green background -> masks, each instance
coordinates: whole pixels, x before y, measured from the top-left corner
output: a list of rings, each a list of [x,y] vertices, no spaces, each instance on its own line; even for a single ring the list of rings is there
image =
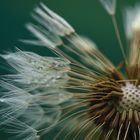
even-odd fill
[[[115,64],[120,62],[122,58],[119,47],[116,37],[114,33],[114,29],[112,25],[111,19],[99,2],[99,0],[47,0],[43,0],[40,2],[43,2],[51,9],[63,17],[76,29],[77,33],[81,34],[88,37],[94,41],[100,49],[101,50],[112,60],[113,60]],[[0,3],[0,53],[4,52],[5,51],[13,50],[15,46],[20,46],[20,42],[17,40],[24,38],[28,39],[29,37],[29,33],[25,28],[25,23],[29,22],[31,19],[30,13],[33,11],[34,7],[38,5],[39,4],[40,0],[1,0]],[[139,1],[140,0],[118,0],[117,7],[117,18],[118,24],[123,42],[125,45],[125,36],[123,26],[123,20],[122,16],[124,10],[127,5],[133,5]],[[37,51],[43,49],[41,48],[34,47],[31,49],[32,48],[22,46],[21,48],[25,48],[27,50],[29,49]]]
[[[106,56],[110,58],[115,64],[117,64],[121,62],[122,58],[118,44],[116,38],[112,24],[111,19],[105,11],[100,4],[98,0],[46,0],[42,0],[48,7],[56,12],[63,17],[76,29],[77,33],[81,34],[88,37],[94,41],[98,46],[102,52],[104,52]],[[20,49],[28,50],[32,50],[36,52],[40,51],[41,53],[45,55],[49,54],[48,50],[44,48],[32,47],[28,48],[25,46],[19,44],[21,43],[17,40],[23,38],[24,38],[28,39],[29,35],[29,33],[25,28],[24,24],[31,20],[30,14],[34,8],[36,6],[39,4],[40,0],[1,0],[0,3],[0,53],[4,53],[5,51],[9,51],[14,50],[15,45],[16,46],[22,48]],[[125,36],[124,32],[122,15],[123,15],[124,8],[128,5],[135,5],[133,4],[137,2],[140,0],[120,0],[118,1],[117,12],[117,19],[119,28],[121,33],[121,37],[123,41],[124,44],[126,44]],[[0,66],[0,74],[4,74],[5,70],[2,68],[2,64]],[[0,140],[6,140],[6,138],[2,137],[2,133],[1,136]],[[47,136],[46,140],[51,140]],[[1,64],[2,62],[3,61],[0,61]]]

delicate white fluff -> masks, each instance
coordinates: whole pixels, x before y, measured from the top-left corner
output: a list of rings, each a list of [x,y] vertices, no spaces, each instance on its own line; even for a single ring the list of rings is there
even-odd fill
[[[124,16],[124,20],[126,32],[126,34],[129,39],[133,37],[133,33],[140,32],[140,5],[135,5],[134,7],[130,7],[126,9]]]
[[[32,15],[33,19],[37,22],[37,25],[29,23],[26,25],[27,29],[39,40],[33,40],[35,41],[29,40],[22,40],[23,42],[32,44],[34,45],[45,46],[52,49],[56,48],[56,46],[60,46],[64,43],[63,42],[60,37],[60,36],[64,36],[69,35],[75,32],[73,28],[62,18],[58,15],[52,11],[42,3],[40,3],[40,7],[35,8],[35,12]]]
[[[31,93],[26,92],[26,91],[6,82],[2,81],[0,81],[0,85],[2,88],[0,98],[0,107],[1,105],[0,114],[0,126],[8,126],[8,128],[6,128],[6,132],[15,134],[18,139],[35,140],[40,137],[35,133],[34,134],[34,130],[37,129],[41,128],[49,131],[58,121],[60,119],[61,111],[60,107],[58,106],[51,106],[51,104],[47,103],[46,103],[48,99],[46,98],[45,97],[46,101],[45,103],[44,98],[37,98],[37,100],[36,101],[36,96]],[[39,105],[43,105],[45,107],[43,107]]]
[[[35,53],[18,51],[19,52],[14,53],[10,53],[6,55],[3,55],[3,59],[4,57],[12,67],[17,70],[18,73],[14,75],[9,76],[10,79],[10,77],[16,82],[18,82],[24,84],[28,84],[34,86],[39,86],[43,87],[43,86],[47,87],[52,85],[53,86],[58,86],[58,87],[63,83],[64,83],[68,80],[68,76],[67,73],[69,70],[70,69],[68,65],[69,63],[59,58],[51,57],[43,57],[36,54]]]
[[[0,125],[5,123],[6,122],[12,117],[17,117],[24,113],[24,112],[28,107],[29,104],[32,99],[32,95],[21,89],[13,85],[3,81],[0,81],[0,87],[3,88],[3,91],[1,91],[0,100],[0,104],[2,108],[0,111]]]
[[[57,57],[44,57],[31,52],[27,52],[18,50],[14,53],[8,53],[4,55],[0,55],[16,70],[17,73],[3,76],[4,81],[0,81],[0,85],[2,89],[0,97],[0,104],[2,108],[0,111],[0,125],[8,125],[8,130],[7,132],[15,133],[18,139],[32,140],[36,140],[40,137],[33,131],[39,129],[44,129],[46,133],[57,123],[60,118],[61,112],[59,105],[67,100],[73,96],[69,93],[62,89],[67,82],[69,78],[68,73],[70,69],[69,64],[67,61]],[[15,118],[17,122],[11,123],[11,119]],[[23,124],[19,123],[23,120]],[[22,127],[19,125],[23,125]],[[10,128],[9,126],[11,126],[11,130]]]
[[[46,43],[45,45],[44,41],[38,40],[33,40],[21,39],[20,41],[24,43],[29,45],[30,44],[36,46],[41,46],[46,47]]]
[[[89,39],[85,37],[80,36],[78,37],[74,37],[76,36],[72,37],[71,38],[71,42],[73,43],[76,50],[76,52],[78,52],[81,57],[82,61],[86,63],[87,65],[96,67],[96,69],[98,69],[100,71],[104,72],[108,72],[112,70],[113,69],[115,69],[113,65],[100,51],[97,47],[95,43]]]
[[[27,24],[27,26],[26,26],[28,30],[32,33],[33,33],[33,35],[39,39],[40,43],[39,45],[41,46],[41,45],[45,46],[49,48],[50,47],[51,48],[55,48],[57,46],[61,45],[62,43],[61,39],[57,36],[56,36],[52,33],[48,32],[44,29],[44,30],[40,28],[39,27],[32,24]],[[45,32],[43,31],[45,30]]]
[[[70,100],[74,95],[67,90],[68,86],[67,84],[70,78],[68,73],[71,71],[70,66],[70,62],[65,59],[61,57],[51,57],[41,56],[32,52],[18,50],[14,53],[8,53],[4,55],[1,55],[15,71],[14,74],[11,74],[2,76],[3,80],[0,81],[0,85],[2,89],[0,97],[0,104],[2,108],[0,111],[0,126],[6,125],[6,131],[14,135],[13,139],[16,140],[22,139],[23,140],[37,140],[40,138],[38,132],[48,132],[51,128],[57,124],[60,119],[62,109],[60,108],[60,104],[67,103],[65,102]],[[36,24],[27,24],[28,30],[38,39],[28,40],[23,40],[23,42],[41,46],[45,46],[53,50],[57,50],[56,46],[60,46],[61,45],[65,46],[62,38],[67,37],[75,32],[73,28],[62,18],[49,9],[43,4],[41,2],[40,7],[36,7],[34,14],[32,15],[35,20]],[[75,45],[79,45],[78,42],[73,41]]]
[[[113,15],[115,14],[116,10],[116,0],[100,0],[101,3],[105,9],[108,13],[108,14]]]
[[[37,13],[32,16],[40,23],[46,27],[49,31],[58,35],[63,36],[68,35],[74,32],[74,30],[63,18],[59,16],[48,8],[42,3],[40,5],[40,9],[38,6],[35,10],[35,13]]]
[[[35,129],[45,129],[49,131],[50,129],[51,128],[59,121],[61,113],[61,108],[59,106],[55,106],[47,105],[44,101],[44,104],[41,104],[45,107],[39,106],[39,104],[40,103],[36,104],[35,103],[27,109],[26,110],[19,118],[20,120],[25,121],[23,122]]]
[[[34,99],[35,99],[37,103],[41,104],[56,105],[60,104],[67,101],[68,100],[73,97],[73,94],[68,92],[63,89],[55,88],[56,89],[48,90],[47,92],[47,89],[43,91],[42,92],[37,94]]]
[[[22,121],[17,120],[16,118],[12,118],[9,123],[6,124],[5,129],[6,133],[11,133],[9,134],[15,135],[9,139],[14,140],[20,140],[18,139],[27,140],[39,140],[40,138],[41,137],[37,134],[37,130],[28,125]]]
[[[66,92],[64,88],[69,78],[68,73],[70,69],[69,64],[70,63],[57,57],[43,57],[31,52],[24,52],[19,50],[15,53],[10,53],[6,55],[3,55],[3,59],[4,57],[8,62],[17,72],[18,73],[4,76],[4,79],[8,80],[8,81],[19,85],[24,89],[28,91],[32,91],[32,94],[37,95],[33,97],[39,104],[47,104],[56,105],[64,102],[72,97],[73,95],[68,92]]]

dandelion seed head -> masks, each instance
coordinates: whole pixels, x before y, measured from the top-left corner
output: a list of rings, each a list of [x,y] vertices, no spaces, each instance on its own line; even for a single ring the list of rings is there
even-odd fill
[[[124,94],[120,102],[119,103],[120,108],[127,111],[131,108],[131,109],[139,111],[140,107],[140,86],[136,87],[135,85],[128,83],[127,82],[126,86],[122,87],[123,94]]]
[[[126,18],[128,22],[126,25],[131,33],[130,45],[127,56],[123,50],[123,46],[115,18],[116,0],[100,0],[101,3],[113,20],[116,35],[122,51],[124,55],[124,65],[115,66],[99,49],[90,39],[78,35],[72,27],[62,18],[47,7],[42,3],[37,7],[36,7],[32,16],[37,24],[30,23],[25,27],[34,35],[34,39],[24,39],[21,41],[29,45],[34,45],[46,47],[56,54],[53,56],[42,56],[33,52],[23,51],[18,49],[14,52],[9,52],[2,56],[16,73],[4,75],[0,81],[0,93],[0,126],[5,126],[8,133],[14,134],[17,139],[30,140],[36,140],[41,138],[45,134],[50,132],[54,128],[58,128],[59,132],[55,135],[53,140],[57,140],[64,131],[64,133],[61,139],[70,139],[77,140],[82,138],[85,140],[97,139],[98,140],[126,140],[130,139],[135,140],[140,138],[140,72],[140,53],[139,42],[140,44],[139,24],[140,20],[139,11],[137,7],[128,10]]]

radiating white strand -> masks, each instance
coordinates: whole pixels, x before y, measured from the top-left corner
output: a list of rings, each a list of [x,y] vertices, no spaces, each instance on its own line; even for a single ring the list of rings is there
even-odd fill
[[[37,131],[41,134],[39,135],[43,135],[47,133],[51,130],[56,126],[58,125],[61,118],[62,110],[60,106],[54,106],[50,107],[51,108],[47,107],[45,108],[44,106],[44,112],[47,112],[43,115],[45,116],[43,117],[41,122],[40,123],[39,131]],[[50,117],[46,117],[46,115],[48,116]]]
[[[100,0],[100,1],[102,5],[108,13],[108,14],[113,15],[115,14],[116,10],[116,0]]]
[[[121,139],[120,138],[120,135],[122,130],[123,124],[121,124],[121,127],[120,125],[119,130],[117,136],[117,140]]]
[[[79,53],[80,56],[81,54],[81,60],[82,58],[84,62],[85,61],[87,65],[93,66],[100,71],[106,72],[105,73],[109,71],[109,72],[113,70],[111,69],[115,69],[115,68],[111,62],[99,51],[96,45],[96,44],[89,39],[85,37],[79,36],[75,36],[71,37],[71,43],[76,47],[74,48],[77,53]]]
[[[50,32],[46,31],[48,30],[42,29],[39,27],[35,25],[30,23],[31,24],[27,24],[26,26],[29,31],[36,37],[39,39],[37,40],[40,40],[46,47],[50,47],[55,48],[57,46],[62,44],[62,42],[60,38],[54,34]]]
[[[35,53],[31,52],[27,52],[19,50],[15,53],[10,53],[6,55],[2,55],[4,59],[5,58],[7,60],[11,58],[12,59],[16,59],[15,56],[17,56],[17,59],[21,60],[21,58],[24,62],[26,60],[27,62],[32,64],[36,63],[37,67],[39,65],[42,69],[43,67],[43,66],[41,67],[41,65],[43,65],[47,66],[43,68],[53,68],[57,69],[55,68],[59,69],[57,68],[61,69],[61,67],[65,67],[68,66],[69,62],[67,62],[67,61],[57,57],[47,57],[38,55]]]
[[[19,120],[17,121],[21,121],[20,120],[31,128],[33,129],[40,128],[44,128],[44,126],[46,131],[48,127],[51,127],[47,130],[49,130],[58,122],[59,118],[60,120],[61,110],[59,106],[55,107],[47,107],[47,106],[42,108],[38,103],[41,102],[42,98],[38,99],[38,101],[37,103],[34,99],[33,95],[31,95],[25,91],[15,86],[5,82],[1,81],[0,84],[0,86],[7,90],[1,93],[3,95],[0,99],[0,106],[2,107],[0,111],[0,125],[8,125],[8,127],[7,131],[11,133],[18,133],[16,128],[15,127],[17,124],[13,124],[13,122],[11,124],[11,122],[14,117],[14,120],[18,118]],[[25,139],[27,139],[31,138],[31,140],[34,140],[32,135],[29,132],[30,136],[27,135],[19,132],[18,137],[25,137]],[[9,126],[13,127],[12,128],[13,129],[9,129]],[[2,106],[3,103],[7,104],[4,106],[5,105]],[[45,103],[41,105],[47,105]],[[26,105],[22,104],[25,102]],[[26,98],[23,97],[25,96]]]
[[[35,25],[31,24],[27,24],[26,26],[29,31],[42,42],[46,45],[44,46],[55,48],[56,46],[56,44],[49,39],[48,38],[47,36],[43,34],[40,30],[35,28]]]
[[[137,31],[139,31],[140,33],[140,5],[138,4],[133,7],[129,7],[125,10],[124,15],[124,21],[125,25],[124,26],[126,31],[126,35],[128,39],[131,39],[133,37],[133,33]]]
[[[61,88],[62,87],[63,87],[62,83],[63,82],[59,83],[61,87],[53,87],[53,89],[50,85],[49,87],[41,86],[42,87],[38,86],[39,87],[35,86],[31,86],[31,87],[27,85],[28,86],[25,86],[21,85],[21,86],[24,90],[22,91],[27,92],[25,91],[31,92],[32,97],[31,98],[30,103],[34,103],[34,102],[40,105],[56,105],[60,104],[69,100],[73,97],[73,94],[69,92],[68,92]],[[14,92],[14,95],[8,92],[6,92],[6,96],[5,94],[1,99],[2,102],[4,99],[4,97],[7,98],[5,97],[12,99],[10,98],[11,96],[13,100],[14,96],[15,96],[16,100],[17,99],[19,95],[16,94],[16,92],[20,93],[19,92],[18,90],[16,91],[11,91],[9,92]],[[15,81],[17,81],[15,82],[19,81],[14,79],[17,78],[17,75],[13,76],[13,75],[10,76],[9,74],[7,78],[6,81],[7,79],[10,83],[12,79],[12,84],[14,80]],[[19,98],[19,103],[23,103],[22,98],[20,100]],[[25,101],[29,100],[29,96],[27,94],[26,96],[27,100]],[[54,83],[52,86],[55,86]],[[9,76],[11,80],[9,80]],[[65,81],[64,84],[66,84]],[[22,97],[21,94],[20,97]],[[58,84],[56,85],[58,86]]]
[[[42,107],[37,104],[34,103],[33,105],[31,104],[24,112],[19,118],[21,120],[25,123],[32,127],[32,128],[36,128],[35,129],[39,127],[40,125],[40,123],[41,119],[43,124],[44,122],[42,119],[45,113]],[[48,116],[46,116],[46,119],[48,119]]]
[[[6,55],[3,55],[3,59],[4,57],[12,67],[18,71],[19,72],[15,75],[13,77],[16,82],[19,82],[25,84],[34,84],[40,86],[49,86],[56,83],[57,84],[60,86],[61,82],[64,83],[69,79],[67,73],[69,70],[70,69],[68,65],[69,63],[59,58],[52,57],[54,58],[48,57],[43,57],[36,54],[35,53],[18,51],[19,52],[14,53],[10,53]],[[63,81],[64,79],[64,82]]]
[[[36,93],[38,94],[34,96],[34,100],[39,104],[44,105],[44,104],[48,105],[46,104],[51,105],[58,105],[69,100],[73,97],[73,94],[58,88],[56,89],[54,90],[56,91],[52,90],[48,90],[46,94],[46,89],[44,92],[38,93]]]
[[[40,137],[38,136],[37,131],[38,130],[36,130],[25,123],[16,119],[17,118],[12,118],[10,122],[5,126],[5,129],[6,133],[9,133],[14,135],[12,139],[12,137],[9,139],[20,140],[18,139],[29,140],[39,140]]]
[[[44,128],[50,130],[50,128],[51,128],[59,121],[61,113],[61,108],[58,106],[46,106],[42,107],[37,105],[33,105],[35,106],[30,106],[19,119],[23,121],[27,124],[33,128],[37,129],[39,130]]]
[[[50,130],[59,122],[60,118],[61,118],[62,110],[60,106],[53,106],[47,107],[47,106],[43,108],[44,112],[44,116],[42,116],[42,119],[40,121],[40,125],[39,129],[46,128],[44,130],[46,133]]]
[[[43,47],[46,43],[45,47],[46,46],[50,48],[54,48],[53,49],[57,46],[63,45],[62,41],[60,41],[57,40],[61,39],[57,36],[65,36],[69,34],[74,33],[74,30],[70,25],[63,21],[63,19],[61,18],[49,9],[43,4],[41,2],[40,7],[35,8],[35,13],[32,14],[33,18],[39,23],[39,26],[34,25],[32,24],[28,24],[27,28],[40,40],[37,41],[43,42],[44,40]],[[105,71],[105,66],[102,65],[97,59],[93,61],[92,60],[92,64],[94,61],[95,66],[93,67],[99,66],[101,71]],[[86,58],[82,61],[86,60],[85,64],[86,63],[89,62],[89,57],[84,57]],[[86,42],[82,40],[83,39],[79,37],[82,43],[86,44]],[[26,40],[28,41],[25,40],[26,44],[27,42],[32,43],[36,43],[31,41]],[[72,32],[69,33],[69,28],[70,28]],[[70,45],[74,43],[76,42],[70,42]],[[67,46],[70,47],[66,49],[68,49],[72,46]],[[68,35],[67,38],[70,38]],[[59,39],[55,39],[55,38],[59,38]],[[89,44],[85,45],[88,46],[88,45]],[[86,46],[84,45],[83,45],[84,47]],[[50,33],[51,35],[48,34]],[[71,41],[73,41],[72,39]],[[56,42],[58,41],[58,43]],[[37,44],[39,44],[38,42]],[[110,68],[109,66],[108,68]],[[106,67],[107,69],[107,66]]]
[[[25,39],[21,39],[19,40],[25,44],[37,46],[41,46],[46,47],[46,45],[43,41],[37,40],[33,40]]]
[[[32,100],[41,105],[43,104],[50,105],[57,105],[62,103],[65,102],[70,99],[73,95],[60,88],[64,86],[69,78],[67,74],[70,68],[69,67],[69,62],[68,62],[57,57],[43,57],[31,52],[24,52],[19,50],[15,53],[10,53],[1,57],[5,58],[12,67],[17,70],[18,73],[16,74],[7,75],[3,77],[5,80],[11,83],[18,85],[23,88],[23,92],[27,92],[25,91],[31,92],[32,95],[35,95]],[[20,100],[19,100],[19,103],[23,103],[23,99],[22,99]],[[6,87],[10,90],[12,85]],[[7,84],[3,84],[2,87],[4,88]],[[15,101],[15,98],[9,98],[14,100],[11,101]],[[27,94],[26,98],[28,99],[29,97]],[[14,94],[16,93],[15,89],[14,91],[13,89]]]
[[[61,17],[48,8],[47,6],[42,3],[40,3],[40,4],[44,10],[50,14],[50,16],[51,16],[56,20],[57,20],[61,23],[66,27],[70,29],[70,30],[74,32],[74,29],[67,23],[69,22],[67,22]]]
[[[37,7],[35,10],[36,14],[37,17],[37,15],[43,19],[41,20],[44,20],[49,31],[61,36],[69,35],[70,34],[74,32],[74,30],[63,18],[59,16],[55,13],[52,11],[42,3],[40,5],[41,8]]]
[[[3,81],[0,81],[0,86],[3,90],[2,92],[1,90],[0,101],[0,107],[1,105],[0,114],[0,125],[5,123],[9,121],[7,120],[10,119],[12,117],[17,117],[24,113],[24,112],[28,107],[29,103],[32,99],[32,95],[21,89],[13,85]]]

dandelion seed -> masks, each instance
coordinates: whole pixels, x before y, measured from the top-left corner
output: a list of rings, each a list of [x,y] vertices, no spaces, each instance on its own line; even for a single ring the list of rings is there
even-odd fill
[[[105,9],[108,13],[108,14],[113,15],[115,14],[116,10],[116,0],[100,0],[101,3]]]
[[[57,127],[59,132],[54,135],[53,140],[61,139],[66,140],[70,139],[77,140],[90,140],[94,139],[99,140],[136,140],[140,139],[140,50],[139,46],[140,40],[140,24],[139,7],[129,8],[126,14],[126,30],[129,41],[128,55],[124,55],[125,65],[121,65],[125,72],[123,72],[104,56],[93,42],[85,37],[79,36],[71,26],[63,19],[41,3],[39,7],[35,8],[34,14],[32,15],[38,26],[31,23],[27,25],[28,30],[34,35],[35,39],[22,40],[24,43],[47,47],[55,53],[55,57],[41,56],[33,52],[22,51],[18,49],[14,52],[10,52],[0,56],[15,70],[15,74],[4,75],[0,81],[0,126],[4,128],[6,132],[13,135],[10,139],[25,140],[40,140],[44,134],[47,134]],[[100,0],[106,10],[112,17],[117,37],[121,47],[122,47],[121,40],[116,20],[114,18],[116,4],[116,0]]]
[[[124,26],[126,29],[126,34],[129,40],[130,39],[134,36],[134,34],[135,32],[140,30],[140,12],[139,8],[140,6],[139,5],[135,5],[135,8],[131,7],[128,7],[125,11],[124,16],[124,20],[125,26]]]

